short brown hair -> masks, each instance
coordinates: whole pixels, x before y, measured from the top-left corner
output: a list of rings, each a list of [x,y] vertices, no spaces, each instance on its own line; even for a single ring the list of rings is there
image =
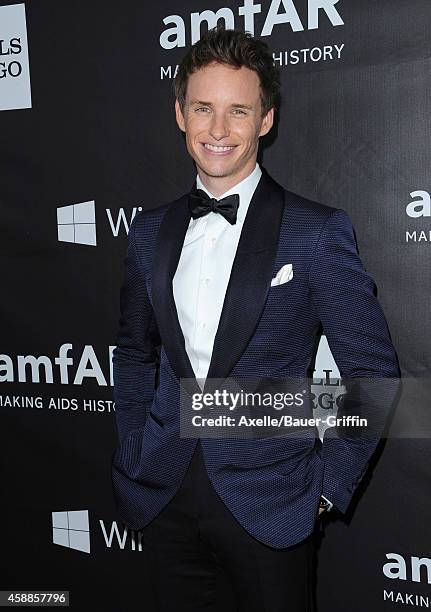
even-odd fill
[[[266,43],[256,39],[250,33],[225,28],[223,22],[202,36],[189,50],[181,62],[174,80],[174,90],[182,111],[184,109],[188,77],[201,68],[213,62],[217,62],[239,68],[244,66],[256,72],[259,75],[261,90],[262,115],[266,114],[270,109],[278,107],[280,87],[279,72],[274,63],[273,58]]]

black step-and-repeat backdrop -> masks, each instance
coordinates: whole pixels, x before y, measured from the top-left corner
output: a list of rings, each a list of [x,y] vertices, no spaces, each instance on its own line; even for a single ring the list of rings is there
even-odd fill
[[[398,433],[381,445],[379,460],[365,480],[348,517],[329,516],[318,553],[317,598],[319,612],[358,612],[431,607],[430,466],[430,415],[426,389],[431,367],[429,294],[431,280],[430,35],[431,7],[428,0],[238,0],[164,0],[156,3],[128,0],[123,2],[34,0],[15,5],[0,0],[0,82],[1,328],[0,365],[2,562],[0,588],[69,589],[74,610],[152,610],[140,535],[119,522],[111,492],[110,459],[116,445],[111,358],[117,331],[120,287],[129,225],[137,211],[158,206],[189,189],[195,173],[174,119],[172,79],[184,50],[219,19],[229,27],[247,29],[267,42],[282,73],[283,100],[277,128],[262,148],[263,163],[277,180],[296,193],[346,210],[354,221],[361,257],[375,279],[406,380],[413,381],[398,416]],[[336,365],[322,339],[316,375],[336,374]],[[228,585],[221,580],[221,605],[229,612]]]

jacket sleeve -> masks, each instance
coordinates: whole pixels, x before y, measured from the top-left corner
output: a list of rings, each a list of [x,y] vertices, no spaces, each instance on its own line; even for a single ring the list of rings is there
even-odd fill
[[[392,343],[385,316],[376,296],[376,286],[371,276],[366,272],[359,256],[351,220],[343,209],[335,209],[327,219],[320,235],[310,269],[309,280],[313,302],[320,319],[332,353],[339,369],[346,392],[343,404],[336,417],[356,414],[367,419],[369,426],[362,429],[341,426],[325,429],[321,454],[325,467],[322,493],[344,514],[347,510],[355,489],[365,473],[370,459],[376,448],[398,390],[400,373],[397,356]]]
[[[125,262],[125,274],[120,294],[120,317],[117,344],[113,352],[113,368],[115,415],[119,440],[121,444],[130,432],[144,426],[147,412],[151,406],[154,394],[159,361],[159,351],[160,339],[152,307],[147,292],[143,266],[139,260],[136,244],[136,233],[137,223],[142,214],[137,214],[130,227],[128,247]]]

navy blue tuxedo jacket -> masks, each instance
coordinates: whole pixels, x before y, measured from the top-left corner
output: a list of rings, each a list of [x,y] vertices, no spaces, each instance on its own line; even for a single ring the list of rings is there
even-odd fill
[[[375,295],[375,284],[360,260],[350,219],[344,210],[320,204],[283,189],[264,170],[245,219],[234,262],[214,343],[208,378],[245,377],[310,377],[322,328],[343,377],[399,378],[399,366],[382,309]],[[130,228],[124,281],[121,291],[120,329],[113,359],[115,413],[119,442],[112,457],[112,480],[114,495],[121,520],[132,529],[142,529],[158,514],[178,490],[198,440],[179,436],[179,407],[180,379],[194,379],[194,373],[187,355],[173,297],[172,283],[190,218],[186,195],[173,202],[136,215]],[[294,544],[308,536],[314,528],[321,493],[330,499],[341,513],[345,513],[379,439],[352,440],[324,435],[323,445],[318,438],[201,439],[207,471],[215,490],[241,525],[259,541],[280,549]],[[285,263],[293,263],[294,277],[287,283],[271,287],[271,280]],[[379,410],[384,411],[386,404],[379,403]]]

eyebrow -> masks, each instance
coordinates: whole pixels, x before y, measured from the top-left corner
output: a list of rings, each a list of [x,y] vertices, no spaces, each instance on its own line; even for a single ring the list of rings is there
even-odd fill
[[[199,100],[191,100],[190,105],[212,106],[212,103],[210,102],[203,101]],[[229,106],[236,108],[242,108],[250,110],[252,110],[253,107],[250,105],[238,103],[234,103]]]

